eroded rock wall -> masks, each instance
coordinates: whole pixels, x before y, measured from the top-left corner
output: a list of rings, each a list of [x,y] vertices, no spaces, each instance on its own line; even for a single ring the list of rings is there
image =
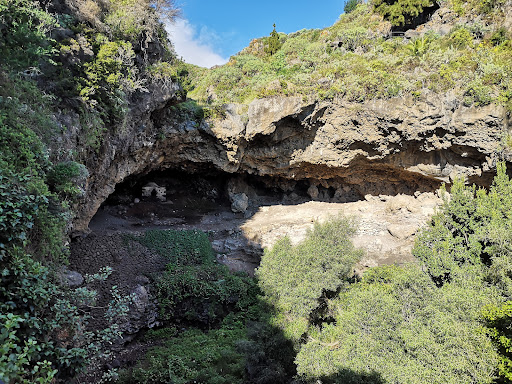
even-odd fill
[[[476,108],[465,107],[455,97],[448,94],[441,99],[433,94],[421,100],[410,97],[360,103],[316,101],[307,102],[298,97],[277,97],[255,100],[248,106],[227,104],[224,119],[198,122],[179,114],[169,106],[179,101],[178,88],[171,88],[165,92],[154,90],[155,98],[150,94],[134,109],[132,122],[122,136],[110,135],[105,142],[91,172],[86,194],[74,224],[75,231],[85,231],[90,220],[104,200],[114,191],[115,185],[130,175],[147,173],[153,170],[171,168],[192,172],[210,168],[226,172],[277,177],[290,180],[309,180],[312,185],[321,184],[325,187],[344,188],[362,196],[433,191],[457,175],[465,176],[468,181],[483,185],[490,184],[497,159],[511,160],[510,151],[503,149],[502,140],[509,128],[505,111],[501,106],[492,105]]]

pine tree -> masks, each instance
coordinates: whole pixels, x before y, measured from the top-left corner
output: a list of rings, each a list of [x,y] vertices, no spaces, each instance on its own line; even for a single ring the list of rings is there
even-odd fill
[[[267,43],[265,47],[265,52],[271,56],[275,54],[281,47],[281,45],[278,33],[276,31],[276,25],[274,22],[273,26],[273,30],[270,34],[270,36],[267,41]]]

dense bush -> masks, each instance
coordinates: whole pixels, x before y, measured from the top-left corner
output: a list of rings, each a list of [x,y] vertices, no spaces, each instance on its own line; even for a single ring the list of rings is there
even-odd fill
[[[512,108],[511,73],[510,57],[512,49],[503,30],[496,28],[496,34],[488,39],[487,27],[480,24],[456,26],[450,34],[441,37],[433,33],[409,41],[397,38],[385,39],[389,26],[373,13],[373,8],[367,4],[361,4],[350,13],[341,15],[340,20],[331,27],[321,30],[302,30],[287,36],[279,36],[283,46],[273,55],[265,58],[264,47],[268,38],[257,40],[240,53],[232,57],[228,64],[214,69],[201,71],[190,71],[191,84],[190,95],[201,104],[249,103],[256,98],[279,95],[290,96],[297,95],[309,100],[345,98],[350,101],[362,102],[370,99],[412,95],[417,98],[431,91],[442,93],[450,89],[467,105],[483,105],[497,103],[505,105],[508,109]],[[410,7],[399,2],[393,3],[389,2],[382,5],[402,7],[406,10],[420,9],[415,5]],[[492,66],[494,74],[488,72]]]
[[[168,332],[163,339],[159,338],[161,345],[150,349],[146,355],[145,360],[137,365],[130,373],[126,372],[121,375],[120,382],[127,383],[153,384],[159,382],[163,383],[170,382],[178,384],[185,384],[193,382],[223,384],[229,384],[244,383],[245,373],[245,360],[243,354],[237,351],[236,345],[247,337],[244,322],[232,315],[225,318],[219,329],[215,329],[205,332],[193,328],[180,334]],[[160,329],[156,334],[162,335]],[[147,337],[152,337],[150,332]]]
[[[388,20],[395,26],[409,24],[413,19],[421,14],[424,8],[434,5],[431,0],[374,0],[373,3],[374,10]]]
[[[488,338],[480,331],[482,325],[478,320],[481,307],[489,302],[488,295],[476,287],[459,287],[448,284],[440,290],[418,266],[384,267],[371,270],[364,275],[362,281],[343,291],[338,298],[332,300],[329,304],[334,322],[311,330],[296,359],[298,373],[308,382],[314,382],[315,378],[328,377],[327,383],[344,383],[348,382],[367,383],[395,382],[406,383],[459,383],[463,382],[488,383],[493,382],[497,359],[497,355]],[[364,379],[360,381],[351,381],[354,371]],[[375,380],[370,379],[373,372],[380,373]]]
[[[93,1],[71,1],[66,3],[74,13],[52,15],[42,8],[39,1],[19,0],[0,1],[0,381],[8,383],[48,383],[67,382],[100,354],[108,354],[108,346],[119,334],[119,327],[113,323],[105,329],[90,332],[86,330],[89,307],[94,305],[95,294],[83,287],[71,291],[62,284],[59,272],[67,262],[66,231],[71,217],[70,204],[83,193],[82,187],[88,170],[73,158],[77,153],[58,147],[63,128],[57,122],[55,116],[69,113],[67,107],[72,104],[84,126],[75,140],[87,147],[78,149],[86,154],[92,146],[97,149],[104,126],[127,101],[126,96],[140,85],[132,42],[114,39],[101,24],[108,9]],[[112,313],[121,319],[127,310],[127,299],[113,291],[112,306],[107,310],[108,322],[113,320]],[[63,27],[73,38],[54,41],[49,34],[56,27]],[[89,108],[77,102],[78,83],[90,100]],[[164,36],[157,27],[155,41]],[[56,105],[62,96],[67,103]],[[158,2],[162,7],[170,2]],[[153,7],[147,12],[155,14]]]
[[[232,273],[224,266],[217,263],[210,243],[206,234],[200,231],[151,230],[138,237],[130,237],[170,260],[166,270],[157,279],[155,294],[159,302],[160,316],[168,328],[161,329],[148,333],[147,337],[161,341],[160,345],[150,349],[141,363],[134,370],[124,372],[119,381],[129,383],[146,383],[163,382],[188,383],[193,381],[215,383],[243,383],[245,378],[245,356],[237,344],[247,340],[246,320],[258,321],[257,298],[258,290],[253,279],[243,275]],[[184,326],[192,327],[184,332],[178,330]]]
[[[344,12],[347,14],[353,11],[357,6],[358,5],[362,3],[362,1],[360,0],[349,0],[345,2],[344,8]]]
[[[0,4],[0,63],[6,64],[16,70],[25,70],[30,67],[37,67],[41,58],[49,55],[52,51],[52,47],[48,38],[48,33],[51,28],[56,26],[57,22],[53,16],[41,9],[39,2],[28,0],[3,0]]]
[[[339,218],[322,224],[316,223],[313,229],[307,234],[306,239],[294,247],[288,238],[278,241],[274,247],[266,252],[256,273],[261,288],[265,294],[267,299],[277,310],[281,319],[286,323],[285,334],[293,340],[298,341],[303,334],[307,332],[310,321],[319,316],[318,312],[324,300],[330,295],[334,294],[350,280],[353,274],[353,267],[362,255],[361,251],[354,248],[350,240],[351,235],[355,229],[353,221],[343,218]]]
[[[276,31],[276,26],[274,23],[273,28],[274,26],[272,33],[271,31],[270,36],[271,37],[267,38],[265,49],[265,52],[270,56],[275,54],[280,49],[281,45],[279,35]]]

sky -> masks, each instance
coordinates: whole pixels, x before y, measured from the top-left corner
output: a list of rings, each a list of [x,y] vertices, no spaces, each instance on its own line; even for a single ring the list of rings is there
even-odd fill
[[[176,0],[176,4],[181,8],[182,16],[174,24],[167,27],[171,40],[174,44],[177,54],[187,62],[205,67],[209,67],[226,63],[230,56],[234,55],[248,45],[252,39],[269,35],[275,22],[277,32],[291,33],[306,28],[324,28],[332,25],[343,11],[344,0],[307,1],[303,0],[288,1],[278,0],[237,1],[231,0]]]

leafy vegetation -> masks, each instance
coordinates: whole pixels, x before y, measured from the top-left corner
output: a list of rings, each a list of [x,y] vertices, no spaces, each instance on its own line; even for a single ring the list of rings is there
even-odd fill
[[[374,12],[374,5],[360,4],[349,13],[343,14],[333,26],[322,30],[303,30],[287,35],[282,34],[278,37],[282,45],[271,57],[265,51],[267,37],[253,41],[250,46],[231,58],[228,64],[214,69],[201,71],[189,71],[192,84],[189,95],[203,105],[219,105],[235,102],[248,104],[256,98],[280,95],[301,97],[305,100],[340,99],[361,103],[365,100],[409,96],[420,98],[430,92],[441,93],[451,90],[468,106],[477,106],[498,103],[510,109],[511,57],[512,49],[505,31],[497,28],[494,35],[482,25],[455,25],[450,33],[443,36],[433,33],[410,39],[388,37],[389,24]],[[402,6],[412,14],[431,2],[413,1],[411,8],[399,2],[381,4],[388,6]],[[499,13],[482,17],[491,18],[499,26]]]
[[[145,66],[135,63],[134,41],[118,39],[99,27],[111,11],[104,2],[85,1],[69,2],[71,14],[51,14],[42,8],[39,1],[25,0],[7,0],[0,3],[0,381],[10,383],[48,383],[67,382],[87,366],[101,362],[100,356],[108,355],[111,342],[120,336],[120,330],[114,319],[121,320],[128,310],[128,299],[114,290],[111,304],[106,312],[108,327],[93,332],[87,329],[91,306],[95,305],[96,293],[84,287],[69,289],[63,284],[60,271],[67,262],[67,233],[75,204],[82,196],[84,183],[89,173],[74,151],[61,148],[64,127],[57,122],[56,115],[70,113],[78,116],[77,121],[84,120],[83,131],[78,131],[76,141],[85,145],[80,150],[83,155],[99,148],[106,123],[117,118],[116,113],[127,105],[126,97],[142,83],[140,75]],[[152,30],[145,26],[144,33],[153,33],[164,39],[157,15]],[[146,3],[145,13],[154,15],[156,10]],[[165,39],[165,46],[172,59],[172,49]],[[56,29],[65,30],[65,35],[54,34]],[[157,2],[162,7],[170,2]],[[97,277],[105,279],[108,273]]]
[[[373,3],[374,10],[381,15],[393,25],[396,26],[401,25],[410,24],[413,19],[421,14],[426,7],[434,5],[430,0],[374,0]]]
[[[348,238],[355,230],[354,224],[349,220],[341,218],[322,224],[316,223],[313,230],[309,232],[305,240],[294,247],[288,238],[278,241],[271,251],[266,252],[257,271],[260,286],[269,301],[283,317],[283,321],[287,323],[285,335],[293,340],[297,341],[307,332],[310,322],[321,315],[322,302],[335,293],[349,281],[353,273],[353,267],[362,255],[361,251],[355,249]]]
[[[344,7],[344,13],[347,14],[353,11],[358,6],[356,5],[362,4],[362,1],[360,0],[347,0]]]
[[[270,37],[267,39],[265,48],[265,52],[269,55],[271,56],[275,54],[281,47],[281,43],[279,38],[279,34],[276,31],[276,26],[274,23],[273,27],[273,31],[270,33]]]
[[[193,381],[217,383],[243,383],[245,376],[245,358],[237,344],[247,339],[245,323],[248,319],[257,320],[257,288],[253,280],[246,276],[232,273],[224,266],[216,263],[213,251],[207,236],[204,232],[197,231],[151,230],[141,236],[132,238],[170,260],[166,270],[158,279],[156,286],[156,295],[158,299],[161,319],[165,321],[168,328],[160,329],[149,333],[146,337],[164,340],[161,344],[149,350],[144,361],[132,370],[121,375],[120,381],[128,383],[146,383],[163,382],[188,383]],[[189,325],[193,327],[183,332],[177,332],[177,326]]]
[[[121,334],[113,318],[124,319],[130,300],[113,289],[111,306],[106,312],[110,326],[96,332],[86,330],[91,308],[95,305],[96,293],[85,288],[69,289],[61,284],[58,272],[67,261],[67,229],[89,171],[82,163],[100,151],[104,134],[114,134],[125,123],[131,102],[153,82],[179,81],[195,100],[171,107],[177,118],[201,123],[203,119],[226,117],[222,104],[278,95],[298,95],[305,100],[344,99],[353,102],[410,95],[418,99],[429,93],[453,90],[464,105],[477,107],[499,102],[512,112],[512,47],[509,30],[500,25],[502,0],[449,0],[448,5],[459,14],[479,13],[487,25],[457,25],[444,37],[432,33],[408,40],[388,38],[389,24],[404,25],[432,4],[423,0],[374,1],[371,5],[349,0],[338,23],[323,30],[303,30],[286,36],[273,30],[269,38],[258,39],[224,66],[208,70],[178,62],[159,18],[174,18],[177,10],[170,0],[69,1],[70,14],[50,14],[35,0],[6,0],[0,2],[0,381],[26,384],[67,382],[92,363],[100,365],[99,355],[108,355],[109,344]],[[501,163],[489,191],[454,182],[442,208],[419,235],[414,250],[418,264],[372,268],[359,278],[352,271],[361,254],[350,242],[356,222],[340,218],[313,227],[304,241],[294,246],[287,237],[265,252],[256,280],[227,270],[216,262],[207,234],[196,231],[150,231],[133,239],[168,259],[167,269],[154,280],[163,328],[150,331],[145,338],[153,343],[144,360],[119,376],[122,383],[189,382],[230,383],[284,383],[288,382],[359,383],[405,382],[409,383],[512,382],[512,261],[512,183]],[[54,116],[67,113],[77,117],[68,126],[79,125],[78,132],[66,132]],[[59,148],[62,136],[76,141],[81,148]],[[111,270],[101,271],[94,278],[106,279]]]

